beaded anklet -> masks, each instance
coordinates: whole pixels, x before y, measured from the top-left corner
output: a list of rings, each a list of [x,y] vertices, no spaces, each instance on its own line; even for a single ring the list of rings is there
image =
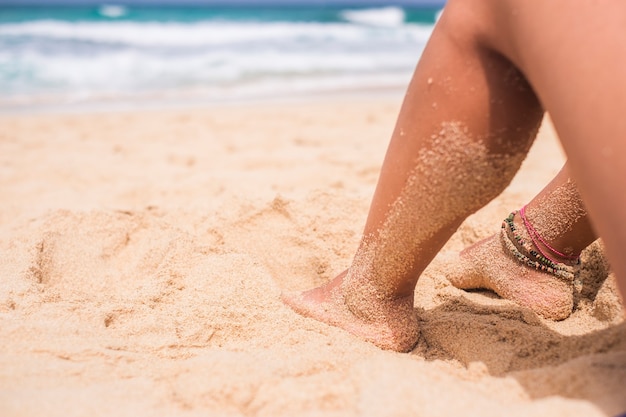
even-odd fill
[[[502,222],[501,233],[502,241],[507,250],[522,264],[543,272],[549,273],[557,277],[572,281],[574,277],[574,267],[561,263],[555,262],[536,251],[532,244],[526,241],[520,234],[516,233],[517,228],[514,224],[514,218],[518,211],[514,211]],[[510,232],[517,245],[513,243],[508,233]],[[526,255],[519,250],[518,247],[522,248],[529,256]]]
[[[532,241],[535,246],[544,257],[554,262],[557,262],[546,254],[542,249],[542,245],[551,253],[565,259],[572,261],[579,261],[579,255],[567,255],[559,251],[551,246],[546,240],[542,238],[536,230],[528,220],[526,216],[525,211],[527,206],[525,205],[520,209],[519,213],[525,227]]]

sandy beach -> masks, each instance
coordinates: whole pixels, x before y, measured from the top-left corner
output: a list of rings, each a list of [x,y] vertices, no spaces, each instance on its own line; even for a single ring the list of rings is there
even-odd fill
[[[598,241],[583,254],[583,268],[576,276],[576,305],[572,316],[561,322],[548,321],[489,292],[457,290],[446,280],[446,256],[498,231],[502,219],[533,197],[560,169],[565,158],[547,120],[521,171],[503,194],[466,221],[419,280],[415,304],[422,332],[417,347],[409,354],[383,351],[336,328],[297,315],[280,301],[280,291],[312,288],[330,279],[349,265],[359,240],[384,154],[403,97],[374,95],[327,98],[298,102],[257,103],[157,110],[0,115],[0,416],[503,416],[613,416],[626,411],[626,324],[612,276]]]

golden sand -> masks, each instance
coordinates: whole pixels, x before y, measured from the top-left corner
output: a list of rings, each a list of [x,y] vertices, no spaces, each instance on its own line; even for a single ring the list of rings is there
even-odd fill
[[[382,160],[400,106],[400,98],[375,97],[298,103],[119,113],[1,116],[0,127],[0,416],[136,415],[167,416],[219,415],[224,416],[452,416],[610,416],[626,410],[626,326],[613,283],[598,243],[584,253],[574,312],[568,319],[554,323],[487,292],[465,292],[452,287],[445,278],[449,266],[445,256],[498,231],[502,218],[532,198],[559,170],[564,160],[550,127],[545,125],[521,171],[504,193],[465,222],[419,280],[414,298],[421,334],[414,352],[402,354],[381,350],[338,329],[298,315],[279,301],[280,291],[309,289],[325,282],[349,266],[358,243]]]

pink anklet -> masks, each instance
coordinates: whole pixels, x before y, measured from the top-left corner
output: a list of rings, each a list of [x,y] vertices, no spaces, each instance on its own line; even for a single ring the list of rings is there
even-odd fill
[[[543,272],[549,273],[557,277],[570,281],[574,279],[575,268],[566,264],[555,262],[547,258],[538,252],[534,250],[532,243],[527,241],[520,235],[516,231],[517,229],[514,223],[514,217],[519,212],[513,212],[502,222],[501,234],[501,238],[505,248],[510,254],[522,264]]]
[[[524,205],[519,212],[524,225],[535,246],[543,256],[553,262],[558,263],[543,251],[539,242],[549,251],[553,254],[561,257],[568,260],[574,261],[578,261],[580,255],[573,256],[571,255],[567,255],[559,251],[554,248],[543,239],[536,230],[530,223],[527,218],[525,212],[527,205]]]

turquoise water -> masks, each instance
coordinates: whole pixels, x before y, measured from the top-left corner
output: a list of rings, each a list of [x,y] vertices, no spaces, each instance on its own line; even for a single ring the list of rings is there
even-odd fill
[[[194,97],[214,101],[257,97],[280,96],[347,89],[401,87],[406,84],[433,27],[439,10],[435,8],[294,6],[290,7],[175,7],[171,6],[25,7],[0,7],[0,107],[28,105],[34,103],[77,102],[119,98],[150,99],[157,97]]]
[[[165,22],[196,22],[206,20],[252,21],[325,22],[343,22],[347,20],[341,15],[344,10],[380,10],[385,8],[322,6],[264,6],[260,7],[242,6],[215,6],[211,7],[189,6],[121,6],[120,14],[112,16],[107,13],[107,6],[0,6],[0,23],[16,23],[48,19],[71,22],[87,21],[92,22],[104,21]],[[430,25],[434,23],[439,9],[434,7],[418,8],[412,8],[404,7],[405,22]]]

